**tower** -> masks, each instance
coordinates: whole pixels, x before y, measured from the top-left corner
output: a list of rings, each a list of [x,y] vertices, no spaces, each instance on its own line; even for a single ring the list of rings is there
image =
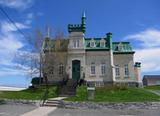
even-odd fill
[[[69,24],[68,27],[68,31],[69,33],[74,32],[81,32],[85,33],[86,31],[86,19],[85,12],[84,12],[81,18],[81,24]]]
[[[134,66],[135,75],[138,85],[138,87],[142,87],[144,85],[142,85],[141,72],[141,63],[140,62],[136,62]]]
[[[83,33],[85,33],[86,29],[86,19],[85,12],[84,12],[81,19],[81,25]]]

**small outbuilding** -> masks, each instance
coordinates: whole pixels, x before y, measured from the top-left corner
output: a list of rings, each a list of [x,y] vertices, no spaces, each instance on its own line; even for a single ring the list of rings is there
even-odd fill
[[[160,75],[144,75],[143,79],[142,82],[143,80],[143,85],[146,86],[160,85]]]

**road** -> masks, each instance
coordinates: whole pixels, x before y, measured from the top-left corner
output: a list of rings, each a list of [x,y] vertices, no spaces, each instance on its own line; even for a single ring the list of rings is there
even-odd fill
[[[73,109],[75,110],[71,109],[56,109],[56,110],[52,112],[47,116],[160,116],[160,109],[159,111],[157,110],[139,110],[141,109],[135,110],[77,110]]]
[[[24,112],[28,112],[35,109],[36,108],[38,107],[31,105],[23,105],[17,104],[19,105],[0,105],[0,116],[21,116],[19,115],[26,113]]]
[[[70,109],[56,109],[54,110],[47,115],[50,116],[160,116],[160,110],[146,110],[142,109],[132,110],[108,110],[110,109],[106,110],[86,110]],[[36,108],[37,108],[36,106],[26,105],[0,105],[0,116],[19,116],[27,112],[29,112],[35,109]],[[41,116],[41,114],[40,114],[37,116]]]

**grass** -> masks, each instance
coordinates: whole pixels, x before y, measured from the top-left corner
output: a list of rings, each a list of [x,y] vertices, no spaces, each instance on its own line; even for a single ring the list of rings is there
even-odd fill
[[[145,89],[154,90],[160,90],[160,85],[156,85],[158,86],[149,86],[145,87]]]
[[[95,91],[95,99],[93,100],[89,100],[92,102],[139,102],[156,101],[160,101],[160,96],[157,95],[148,91],[145,90],[147,89],[156,90],[160,90],[160,86],[155,86],[151,87],[151,86],[149,87],[145,87],[145,89],[141,88],[135,88],[117,87],[97,87]],[[6,99],[17,99],[36,100],[41,100],[45,91],[45,87],[40,87],[42,88],[32,89],[28,89],[20,91],[15,92],[11,91],[4,91],[0,92],[0,98],[1,100]],[[83,86],[79,87],[78,87],[76,96],[65,99],[67,101],[77,101],[81,102],[85,101],[89,101],[87,98],[87,87]],[[56,92],[56,87],[50,86],[49,89],[49,98],[57,97]]]
[[[95,93],[95,99],[93,100],[89,100],[95,102],[138,102],[155,101],[160,101],[160,96],[157,95],[145,90],[146,89],[140,88],[134,88],[118,87],[98,87],[100,88],[96,88]],[[77,95],[75,97],[71,97],[66,99],[68,101],[77,101],[81,102],[85,101],[89,101],[87,98],[87,87],[79,87],[77,91]]]
[[[45,87],[39,87],[41,88],[32,89],[28,89],[20,91],[4,91],[0,92],[0,99],[18,99],[33,100],[41,100],[43,96],[45,91]],[[49,90],[49,98],[55,97],[57,96],[56,93],[56,87],[51,87],[50,85]]]

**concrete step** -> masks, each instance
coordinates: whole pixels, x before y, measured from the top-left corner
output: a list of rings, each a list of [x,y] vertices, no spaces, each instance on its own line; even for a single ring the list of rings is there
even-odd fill
[[[48,100],[44,103],[43,107],[44,106],[57,107],[63,106],[63,104],[61,100]]]

